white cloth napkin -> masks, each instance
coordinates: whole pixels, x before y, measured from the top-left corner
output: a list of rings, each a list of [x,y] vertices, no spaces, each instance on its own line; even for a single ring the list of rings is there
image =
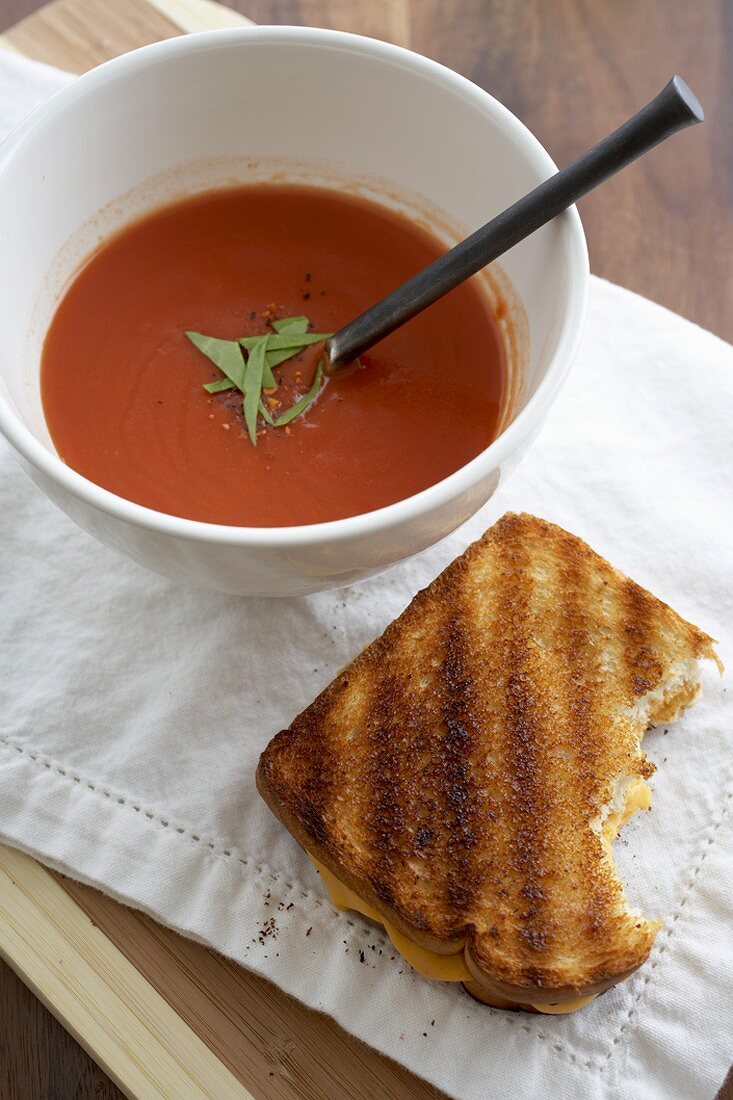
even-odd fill
[[[631,900],[665,922],[649,960],[631,979],[579,1013],[565,1018],[504,1013],[476,1005],[457,986],[426,982],[395,956],[384,936],[357,915],[335,912],[302,852],[270,814],[254,790],[254,768],[261,749],[436,573],[507,509],[534,511],[581,535],[610,560],[719,639],[722,658],[733,663],[733,350],[714,336],[627,291],[593,279],[588,326],[578,363],[541,436],[513,479],[478,516],[439,546],[380,579],[341,592],[281,602],[232,598],[177,586],[115,555],[80,531],[25,479],[4,442],[0,450],[1,579],[0,596],[0,837],[254,969],[302,1000],[332,1015],[350,1031],[462,1100],[537,1097],[689,1100],[714,1096],[733,1057],[733,858],[730,815],[732,787],[725,681],[709,676],[703,701],[670,730],[649,733],[647,750],[659,769],[653,781],[655,810],[632,819],[616,848]],[[0,125],[7,127],[66,77],[11,56],[0,58]]]

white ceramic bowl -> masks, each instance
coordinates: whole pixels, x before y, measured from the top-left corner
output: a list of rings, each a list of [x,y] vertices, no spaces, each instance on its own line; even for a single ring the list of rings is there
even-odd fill
[[[578,345],[585,313],[588,279],[587,250],[577,211],[569,211],[511,251],[502,264],[526,311],[530,340],[520,412],[489,448],[450,477],[411,498],[365,515],[317,525],[282,528],[240,528],[194,522],[149,510],[106,491],[67,467],[55,454],[43,417],[39,388],[39,361],[44,330],[62,285],[100,237],[140,212],[179,194],[234,180],[264,179],[276,172],[315,182],[331,173],[362,185],[366,192],[387,188],[395,205],[432,207],[455,232],[474,229],[555,170],[552,160],[532,134],[500,103],[464,78],[419,55],[372,39],[316,29],[266,27],[189,35],[144,48],[106,64],[71,83],[12,133],[0,151],[0,425],[33,481],[85,530],[143,565],[175,579],[242,594],[291,596],[345,584],[373,575],[435,543],[475,513],[515,465],[536,434],[569,369]]]

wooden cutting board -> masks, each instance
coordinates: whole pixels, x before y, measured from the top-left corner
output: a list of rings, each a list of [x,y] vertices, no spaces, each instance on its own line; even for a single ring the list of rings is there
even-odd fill
[[[436,1100],[444,1095],[350,1036],[329,1018],[305,1008],[265,980],[89,888],[55,875],[22,853],[0,846],[0,953],[127,1095],[144,1100],[323,1100]],[[208,0],[57,0],[0,36],[0,47],[79,73],[132,48],[190,31],[249,24],[247,18]]]

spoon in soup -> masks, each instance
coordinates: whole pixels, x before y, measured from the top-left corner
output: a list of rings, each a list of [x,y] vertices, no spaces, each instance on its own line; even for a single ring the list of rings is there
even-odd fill
[[[569,207],[591,190],[677,131],[705,119],[702,107],[694,94],[680,76],[674,76],[658,95],[616,130],[567,166],[553,175],[334,334],[324,345],[313,345],[312,356],[322,358],[324,372],[331,377],[351,370],[360,355]]]

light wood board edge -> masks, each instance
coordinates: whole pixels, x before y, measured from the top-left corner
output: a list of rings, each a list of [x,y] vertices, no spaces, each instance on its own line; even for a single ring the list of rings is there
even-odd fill
[[[57,1018],[128,1096],[138,1100],[170,1100],[173,1096],[191,1100],[253,1100],[252,1095],[94,923],[47,870],[30,857],[14,849],[0,846],[0,954]]]
[[[192,32],[255,25],[239,13],[212,0],[113,0],[53,0],[36,12],[17,23],[0,36],[0,47],[75,73],[81,73],[124,52],[149,43]]]
[[[9,52],[15,53],[20,55],[21,51],[14,45],[6,35],[0,35],[0,49]]]
[[[146,0],[149,4],[168,18],[185,33],[216,29],[255,25],[252,21],[231,8],[225,7],[214,0]]]

